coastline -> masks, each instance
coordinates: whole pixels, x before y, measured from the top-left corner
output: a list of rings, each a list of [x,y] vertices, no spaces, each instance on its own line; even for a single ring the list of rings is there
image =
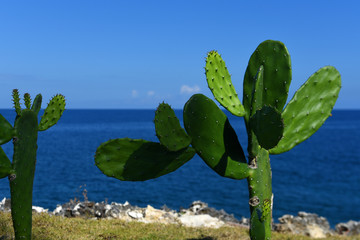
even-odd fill
[[[226,226],[237,226],[245,228],[249,228],[249,219],[243,217],[240,219],[235,218],[233,214],[229,214],[222,210],[218,210],[207,205],[209,204],[199,201],[194,201],[188,208],[177,211],[164,206],[159,209],[156,209],[149,205],[145,208],[134,206],[127,202],[122,204],[113,202],[112,203],[102,202],[98,203],[86,200],[85,201],[71,200],[69,202],[57,205],[54,211],[50,211],[41,207],[33,206],[33,213],[46,213],[52,216],[60,216],[68,218],[72,218],[77,217],[87,219],[120,219],[128,222],[135,221],[145,223],[177,224],[188,227],[213,228],[218,228]],[[355,236],[360,234],[360,221],[356,222],[351,220],[345,223],[337,223],[334,229],[331,228],[327,219],[314,213],[299,212],[297,216],[286,214],[279,218],[277,222],[273,220],[273,231],[281,233],[287,233],[298,234],[315,238],[325,238],[329,236],[339,235],[346,236]],[[11,212],[10,199],[3,198],[0,204],[0,212]]]

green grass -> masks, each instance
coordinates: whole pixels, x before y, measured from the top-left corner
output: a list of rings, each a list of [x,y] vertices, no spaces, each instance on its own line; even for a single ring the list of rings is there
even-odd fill
[[[148,224],[136,222],[126,222],[121,220],[115,219],[88,220],[80,218],[67,218],[56,216],[50,216],[47,214],[33,214],[33,240],[114,240],[118,239],[125,240],[178,240],[182,239],[191,240],[248,240],[249,238],[247,228],[228,226],[217,229],[203,228],[192,228],[171,224],[167,225],[161,224]],[[0,212],[0,240],[11,239],[14,237],[10,212],[6,213]],[[303,240],[312,239],[308,237],[286,234],[273,233],[273,239],[286,240]],[[346,237],[336,236],[325,238],[332,240],[339,239],[360,240],[360,236],[354,237]]]

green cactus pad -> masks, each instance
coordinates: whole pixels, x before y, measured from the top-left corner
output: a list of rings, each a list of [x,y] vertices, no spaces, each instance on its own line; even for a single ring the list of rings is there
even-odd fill
[[[171,151],[177,151],[187,147],[191,144],[191,138],[187,135],[185,131],[180,125],[180,123],[174,112],[169,105],[165,103],[161,103],[158,107],[155,113],[155,119],[154,119],[156,134],[161,144],[168,148]]]
[[[0,148],[0,179],[5,177],[9,175],[14,172],[12,168],[10,160],[8,158],[1,147]]]
[[[231,77],[224,62],[219,54],[215,51],[209,52],[207,57],[205,70],[208,86],[212,92],[216,100],[224,107],[233,114],[237,116],[244,116],[245,112],[244,108],[240,101],[233,85],[232,84]]]
[[[338,96],[341,86],[341,77],[339,72],[332,66],[327,66],[320,69],[315,73],[300,87],[286,107],[282,115],[285,124],[284,135],[283,137],[276,147],[270,150],[270,154],[277,154],[285,152],[291,149],[298,144],[309,138],[312,134],[316,132],[330,115]]]
[[[21,114],[20,98],[20,97],[18,89],[13,89],[12,95],[13,99],[14,107],[17,114],[18,115],[20,116]]]
[[[251,106],[249,110],[250,116],[253,116],[257,110],[261,109],[264,105],[263,100],[263,79],[264,67],[261,65],[255,77],[255,80],[253,88],[252,95]],[[251,129],[249,125],[249,121],[250,121],[246,116],[245,118],[245,122],[247,130],[248,136],[248,148],[249,158],[252,158],[257,155],[258,149],[259,151],[259,144],[254,133]]]
[[[24,99],[25,107],[28,109],[32,108],[31,107],[31,97],[29,93],[25,93],[24,95]]]
[[[57,122],[60,118],[65,108],[65,98],[63,95],[59,94],[53,97],[50,101],[43,115],[39,124],[39,131],[43,131],[49,128],[57,123]]]
[[[159,143],[151,142],[140,139],[133,140],[133,139],[124,138],[111,140],[100,145],[96,151],[95,160],[96,165],[105,175],[126,181],[144,181],[149,179],[156,178],[174,171],[191,159],[195,153],[194,149],[190,148],[183,149],[175,152],[169,150],[164,146]]]
[[[264,107],[256,111],[254,115],[250,119],[250,127],[256,136],[259,144],[261,147],[268,150],[276,146],[282,137],[283,135],[284,126],[283,121],[281,117],[281,113],[274,108],[269,106],[264,106]]]
[[[250,116],[251,116],[257,112],[255,111],[260,109],[264,106],[263,101],[263,88],[264,90],[263,83],[263,71],[264,69],[262,65],[259,68],[257,75],[255,76],[256,82],[255,82],[253,91],[252,96],[252,102],[250,110],[251,114]]]
[[[42,100],[42,95],[40,94],[38,94],[35,98],[32,105],[31,109],[37,114],[38,114],[41,108]]]
[[[15,130],[9,122],[0,114],[0,145],[1,145],[8,142],[9,141],[15,136]]]
[[[226,177],[236,179],[241,179],[246,178],[249,174],[249,170],[244,153],[234,130],[231,126],[225,114],[217,106],[212,100],[201,94],[194,94],[184,106],[184,121],[185,129],[192,138],[192,145],[196,151],[206,163],[210,167],[220,175]]]
[[[264,67],[263,78],[263,101],[264,105],[274,106],[278,111],[282,112],[284,106],[287,100],[288,92],[291,80],[291,63],[290,56],[287,49],[284,44],[278,41],[268,40],[260,44],[250,58],[244,79],[243,90],[243,102],[245,109],[248,113],[246,117],[246,120],[250,118],[250,111],[252,99],[252,94],[254,87],[256,76],[261,65]]]

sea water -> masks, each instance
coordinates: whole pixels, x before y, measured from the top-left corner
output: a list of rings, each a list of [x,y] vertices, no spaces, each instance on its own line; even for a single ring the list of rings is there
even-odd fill
[[[47,130],[39,133],[36,171],[33,192],[33,205],[40,206],[53,210],[56,206],[75,198],[83,200],[82,190],[86,189],[88,200],[98,202],[103,201],[123,203],[128,200],[132,205],[144,207],[148,204],[158,208],[164,205],[177,210],[183,207],[188,207],[192,201],[199,200],[206,202],[210,206],[233,214],[238,218],[249,216],[247,180],[234,180],[221,177],[213,171],[197,156],[174,172],[156,179],[140,182],[126,182],[105,176],[94,164],[94,156],[97,146],[110,139],[127,137],[152,141],[157,141],[153,122],[154,110],[66,110],[58,124]],[[274,201],[274,220],[285,214],[296,215],[298,211],[316,213],[327,218],[332,226],[337,223],[351,220],[360,221],[360,111],[335,110],[325,123],[312,137],[286,153],[270,156],[272,170]],[[230,122],[237,133],[245,153],[247,146],[247,137],[243,119],[228,114]],[[10,198],[8,179],[0,179],[0,198]],[[13,124],[15,116],[15,110],[0,110],[1,114]],[[1,146],[11,159],[12,153],[12,142]],[[177,115],[182,123],[182,110],[176,110]]]

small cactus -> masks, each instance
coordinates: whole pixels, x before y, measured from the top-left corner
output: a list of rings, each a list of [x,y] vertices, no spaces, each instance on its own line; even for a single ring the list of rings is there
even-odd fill
[[[174,158],[172,151],[195,151],[204,160],[206,164],[221,176],[236,179],[247,179],[249,192],[250,222],[250,238],[259,240],[271,238],[272,205],[273,201],[271,171],[269,154],[278,154],[288,151],[314,134],[330,115],[341,87],[341,78],[339,73],[334,67],[328,66],[322,68],[312,75],[296,93],[290,102],[284,107],[286,103],[291,79],[291,63],[288,51],[284,44],[278,41],[267,40],[260,44],[250,58],[244,78],[243,91],[243,104],[239,100],[224,61],[216,51],[209,52],[206,61],[205,72],[209,88],[218,102],[234,115],[244,118],[248,136],[248,158],[246,158],[235,132],[222,110],[209,98],[201,94],[195,94],[185,104],[183,112],[184,125],[186,132],[178,129],[180,125],[172,123],[174,115],[170,114],[155,119],[156,128],[160,143],[168,151],[159,151],[154,148],[143,148],[140,155],[132,147],[122,144],[134,141],[145,141],[125,139],[113,140],[103,144],[98,148],[95,158],[96,164],[105,174],[123,180],[144,180],[160,176],[169,172],[167,164],[157,164],[157,161],[166,162],[172,162]],[[184,163],[192,157],[193,153],[187,155]],[[103,150],[106,145],[112,145],[111,149]],[[178,163],[171,171],[182,165]],[[155,154],[160,154],[161,158],[154,157]],[[166,129],[171,125],[173,130]],[[126,169],[128,164],[131,171]]]
[[[38,114],[41,108],[42,96],[38,94],[31,105],[31,99],[28,93],[24,94],[24,101],[25,109],[21,109],[20,104],[20,98],[17,88],[13,92],[13,97],[14,107],[17,114],[13,127],[0,113],[0,144],[3,144],[13,139],[14,151],[12,164],[0,146],[0,178],[8,177],[10,183],[11,201],[11,211],[16,240],[21,239],[31,239],[32,215],[32,194],[36,160],[37,142],[38,131],[45,130],[56,123],[60,118],[65,106],[65,98],[61,95],[54,96],[49,105],[45,110],[48,116],[41,119],[47,118],[51,120],[49,124],[38,124]]]

